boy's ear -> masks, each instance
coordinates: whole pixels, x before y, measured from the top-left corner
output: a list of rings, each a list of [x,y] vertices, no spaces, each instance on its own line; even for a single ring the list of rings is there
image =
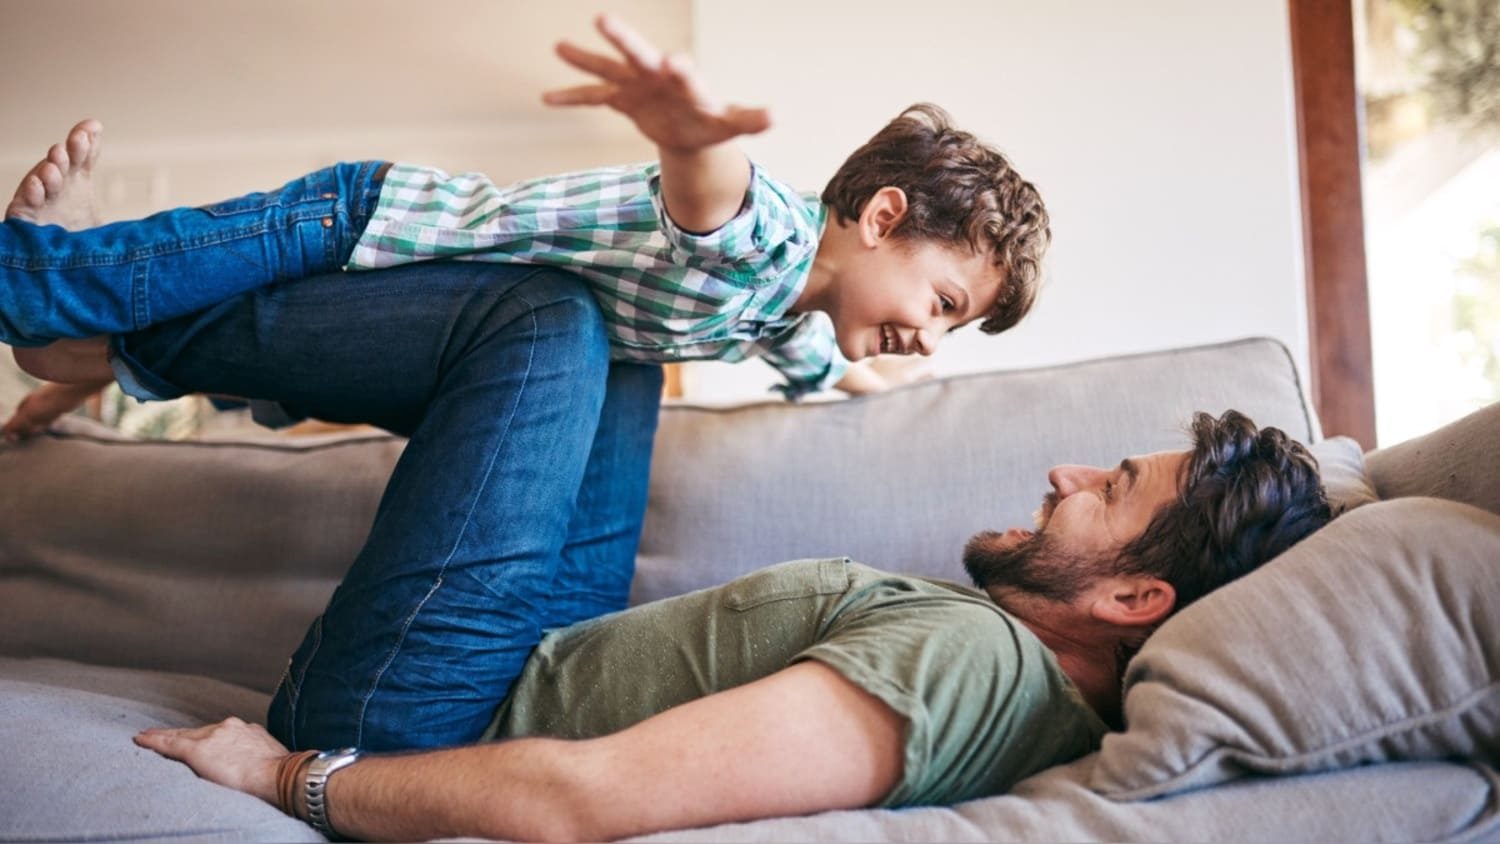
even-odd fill
[[[876,191],[866,203],[861,213],[859,223],[861,244],[871,248],[889,235],[906,215],[909,209],[907,198],[903,190],[897,187],[887,186]]]
[[[1175,606],[1176,600],[1175,588],[1169,583],[1159,578],[1143,575],[1122,575],[1108,578],[1102,583],[1090,608],[1091,615],[1097,619],[1122,627],[1149,628],[1159,623],[1169,615]]]

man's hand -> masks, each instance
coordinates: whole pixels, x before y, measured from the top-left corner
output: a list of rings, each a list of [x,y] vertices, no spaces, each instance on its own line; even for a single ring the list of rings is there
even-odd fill
[[[289,752],[261,726],[231,717],[220,723],[196,728],[154,728],[143,731],[134,737],[135,743],[169,758],[184,762],[198,775],[213,782],[251,794],[277,806],[276,773],[278,764]]]
[[[13,443],[41,432],[62,415],[78,407],[104,387],[109,382],[75,384],[63,384],[47,383],[26,395],[18,405],[12,416],[0,429],[0,438],[7,442]]]
[[[598,30],[618,52],[624,61],[560,41],[555,50],[569,65],[598,78],[600,82],[544,93],[544,102],[557,106],[606,105],[629,117],[646,137],[663,150],[682,152],[713,146],[742,135],[763,132],[771,123],[766,109],[722,105],[714,102],[704,91],[685,56],[663,54],[630,26],[608,15],[600,15],[595,22]]]

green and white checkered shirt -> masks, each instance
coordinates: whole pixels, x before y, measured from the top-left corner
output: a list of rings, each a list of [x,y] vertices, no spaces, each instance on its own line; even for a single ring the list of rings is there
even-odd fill
[[[373,269],[424,260],[449,258],[557,266],[573,271],[588,281],[601,307],[615,359],[654,362],[716,359],[733,362],[761,355],[788,379],[783,391],[792,398],[833,385],[849,365],[838,350],[830,321],[823,313],[788,314],[806,283],[827,211],[815,197],[801,195],[752,167],[751,184],[740,212],[721,228],[703,235],[683,231],[667,215],[660,191],[659,164],[594,169],[499,187],[481,174],[450,175],[434,169],[396,163],[387,173],[376,208],[347,265],[351,269]]]

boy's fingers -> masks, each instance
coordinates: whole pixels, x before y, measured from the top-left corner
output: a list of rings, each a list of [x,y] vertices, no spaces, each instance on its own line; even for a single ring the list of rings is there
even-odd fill
[[[617,89],[614,85],[587,85],[547,92],[543,93],[543,102],[549,105],[560,106],[591,105],[604,105],[616,93]]]
[[[732,106],[726,110],[725,119],[736,131],[747,134],[752,134],[764,131],[771,125],[771,120],[769,110],[764,108],[744,108]]]
[[[596,21],[596,28],[627,60],[636,70],[655,73],[661,67],[661,53],[640,34],[622,21],[609,15],[600,15]]]
[[[581,48],[565,41],[557,43],[555,53],[568,64],[578,69],[615,83],[622,83],[630,80],[634,75],[630,68],[615,59]]]

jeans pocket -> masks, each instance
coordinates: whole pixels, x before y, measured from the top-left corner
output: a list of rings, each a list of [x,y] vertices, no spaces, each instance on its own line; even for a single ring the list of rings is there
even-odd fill
[[[308,667],[321,645],[323,616],[319,615],[314,621],[302,643],[289,660],[281,684],[289,708],[295,710],[300,698],[301,689]]]
[[[222,218],[248,213],[260,212],[281,205],[282,197],[275,193],[253,193],[247,195],[203,206],[199,209],[212,216]]]

